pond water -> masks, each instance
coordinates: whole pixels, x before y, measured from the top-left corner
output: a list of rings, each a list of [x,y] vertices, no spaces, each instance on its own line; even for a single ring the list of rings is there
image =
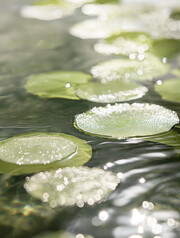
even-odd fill
[[[24,87],[27,77],[34,74],[63,70],[70,71],[80,71],[88,73],[93,66],[101,62],[125,56],[107,55],[98,53],[93,49],[99,39],[82,39],[70,34],[70,30],[73,25],[84,20],[97,18],[82,13],[81,8],[76,8],[74,12],[59,19],[48,21],[22,17],[21,10],[23,6],[33,3],[29,0],[0,0],[0,7],[0,50],[1,54],[0,67],[0,139],[4,140],[22,133],[35,132],[46,132],[65,133],[86,140],[93,150],[92,157],[85,166],[92,167],[97,167],[117,174],[121,181],[113,193],[103,202],[92,205],[86,205],[81,208],[74,206],[66,208],[52,208],[27,194],[23,186],[27,175],[15,176],[8,174],[0,175],[0,234],[2,238],[21,237],[34,237],[39,234],[48,232],[65,231],[74,234],[76,238],[83,238],[86,233],[96,238],[178,238],[180,234],[180,175],[179,168],[180,164],[179,153],[180,129],[176,125],[172,130],[177,133],[175,137],[169,132],[158,135],[159,142],[154,142],[150,139],[144,140],[135,137],[121,140],[104,138],[88,135],[74,128],[73,124],[75,115],[82,113],[96,106],[100,106],[103,104],[82,100],[71,100],[60,98],[40,98],[27,92]],[[164,101],[154,89],[154,81],[143,82],[148,88],[148,92],[144,97],[131,101],[141,103],[151,103],[163,106],[176,112],[180,116],[179,102]],[[177,54],[167,60],[175,70],[180,64],[180,55]],[[172,71],[167,74],[156,79],[161,80],[173,78]],[[162,12],[167,10],[168,1],[164,1],[164,5],[159,3]],[[176,34],[176,39],[180,39],[180,27],[172,32]],[[180,7],[179,1],[171,1],[172,5]],[[164,144],[160,142],[164,137],[169,142]],[[176,144],[176,151],[172,145]],[[123,1],[128,3],[133,1]]]

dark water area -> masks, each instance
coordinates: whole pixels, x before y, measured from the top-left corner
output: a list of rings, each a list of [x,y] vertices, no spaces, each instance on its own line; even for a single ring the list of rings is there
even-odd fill
[[[31,132],[49,132],[66,133],[85,140],[92,146],[93,152],[92,157],[85,166],[92,167],[97,167],[117,173],[121,181],[115,191],[104,201],[91,206],[86,205],[82,208],[76,207],[53,209],[28,195],[23,187],[26,175],[16,176],[0,175],[0,237],[7,238],[32,237],[42,232],[64,230],[74,234],[88,234],[96,238],[178,238],[180,234],[180,163],[179,156],[172,146],[137,138],[132,138],[121,140],[101,138],[84,134],[73,127],[74,116],[101,104],[81,100],[77,101],[65,99],[42,99],[26,92],[24,85],[29,75],[59,70],[82,71],[88,73],[91,67],[102,61],[109,59],[116,58],[116,56],[107,56],[99,54],[94,51],[94,45],[98,40],[88,40],[79,39],[69,34],[70,27],[77,22],[91,18],[82,14],[79,7],[73,14],[54,21],[44,21],[22,18],[20,10],[23,6],[33,2],[25,0],[0,0],[0,7],[0,87],[0,139],[3,140],[19,134]],[[175,111],[180,117],[180,109],[179,104],[163,100],[154,90],[153,81],[145,83],[150,91],[142,98],[131,102],[146,102],[160,105]],[[178,55],[168,61],[176,68],[178,64]],[[173,78],[172,73],[158,79]],[[177,126],[172,129],[180,135],[180,130]],[[169,137],[169,131],[159,136]]]

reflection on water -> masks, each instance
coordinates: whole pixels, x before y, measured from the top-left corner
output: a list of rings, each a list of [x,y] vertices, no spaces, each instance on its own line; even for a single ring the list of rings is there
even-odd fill
[[[82,100],[78,101],[59,99],[41,99],[26,92],[24,87],[27,77],[33,74],[58,70],[80,70],[88,73],[91,67],[102,61],[113,59],[117,56],[101,55],[94,51],[94,45],[98,42],[94,40],[83,40],[70,35],[69,31],[74,24],[91,18],[82,14],[81,9],[76,9],[73,15],[69,15],[59,20],[51,21],[41,21],[34,19],[23,19],[20,14],[20,9],[24,6],[33,2],[29,0],[9,0],[0,2],[0,12],[1,16],[0,27],[0,50],[1,54],[0,63],[0,140],[22,133],[33,132],[61,132],[70,134],[86,140],[93,146],[93,157],[86,165],[90,167],[99,167],[116,173],[122,182],[105,202],[90,206],[86,205],[82,208],[77,207],[61,210],[54,210],[37,200],[30,198],[23,188],[25,176],[13,177],[0,176],[0,233],[3,238],[24,237],[31,237],[41,232],[64,230],[74,234],[79,238],[86,234],[99,238],[178,238],[180,230],[180,197],[179,148],[179,140],[174,140],[172,134],[166,134],[166,141],[161,141],[163,136],[155,139],[151,138],[138,139],[134,138],[120,141],[98,138],[84,134],[73,128],[73,119],[75,115],[86,111],[99,104]],[[135,101],[159,104],[180,114],[179,103],[163,101],[153,88],[153,82],[145,82],[149,90],[146,96]],[[169,12],[165,9],[162,16],[159,12],[149,15],[143,15],[144,24],[153,19],[149,27],[153,34],[161,27],[162,21],[167,22],[167,16]],[[169,24],[170,32],[167,24],[158,34],[178,38],[180,31],[172,20]],[[179,64],[177,57],[167,60],[175,69]],[[162,1],[174,4],[179,1]],[[174,132],[179,134],[179,128],[175,127]],[[160,79],[168,78],[168,75]]]

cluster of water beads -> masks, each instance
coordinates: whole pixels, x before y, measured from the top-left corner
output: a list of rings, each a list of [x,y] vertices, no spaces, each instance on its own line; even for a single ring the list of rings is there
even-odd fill
[[[97,202],[99,202],[115,189],[117,185],[120,181],[118,177],[114,174],[97,168],[79,167],[78,168],[74,167],[68,167],[63,169],[59,169],[55,171],[43,172],[39,173],[27,178],[27,181],[24,186],[28,193],[44,202],[48,202],[51,207],[53,208],[57,206],[71,206],[76,205],[83,208],[85,202],[86,204],[92,205]]]
[[[176,113],[161,106],[151,104],[135,103],[131,104],[125,103],[123,104],[118,104],[112,105],[108,104],[107,106],[103,107],[95,107],[85,113],[80,114],[75,117],[75,126],[86,133],[89,133],[93,135],[99,135],[105,137],[109,137],[116,138],[120,139],[129,137],[151,135],[161,133],[169,130],[180,121]]]
[[[19,165],[38,164],[48,164],[57,161],[61,160],[68,157],[73,156],[77,154],[78,146],[70,140],[60,137],[59,138],[48,136],[41,137],[35,136],[31,136],[30,138],[26,137],[17,137],[8,141],[4,141],[2,145],[0,146],[1,160],[12,163],[15,163]]]

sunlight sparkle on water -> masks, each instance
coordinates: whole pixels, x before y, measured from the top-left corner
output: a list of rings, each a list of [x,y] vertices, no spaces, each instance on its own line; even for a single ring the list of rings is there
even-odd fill
[[[99,212],[99,219],[102,221],[106,221],[109,217],[109,215],[107,211],[103,211]]]

